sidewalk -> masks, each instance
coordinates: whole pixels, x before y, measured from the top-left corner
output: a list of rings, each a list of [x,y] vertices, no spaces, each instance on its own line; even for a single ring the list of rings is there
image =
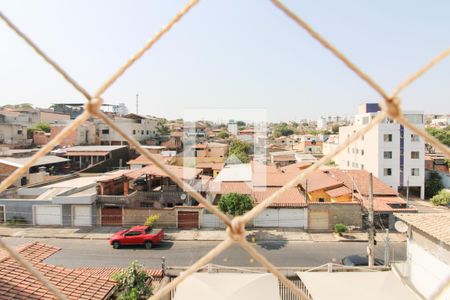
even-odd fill
[[[0,226],[0,236],[5,237],[44,238],[84,239],[91,240],[107,240],[113,233],[123,229],[119,227],[91,227],[93,228],[83,227],[78,228],[72,227],[63,228],[55,227],[18,227]],[[259,229],[255,230],[248,230],[247,238],[250,240],[261,241],[293,241],[316,242],[367,242],[367,233],[347,233],[342,237],[334,233],[309,233],[302,230],[270,229]],[[208,230],[204,229],[198,230],[165,229],[165,239],[173,241],[221,241],[226,238],[226,234],[225,230]],[[407,239],[402,233],[389,233],[390,242],[403,242]],[[376,238],[377,241],[384,241],[386,233],[377,233]]]

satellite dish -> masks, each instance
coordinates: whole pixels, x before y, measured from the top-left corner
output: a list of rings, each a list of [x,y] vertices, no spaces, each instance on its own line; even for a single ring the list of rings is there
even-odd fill
[[[394,227],[397,231],[402,233],[406,232],[408,228],[407,224],[402,221],[396,221],[394,225]]]
[[[180,196],[181,201],[182,200],[185,200],[187,197],[188,196],[184,193],[183,192]]]

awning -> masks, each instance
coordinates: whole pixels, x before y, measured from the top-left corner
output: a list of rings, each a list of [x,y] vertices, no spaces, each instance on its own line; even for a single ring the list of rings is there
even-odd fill
[[[296,272],[313,300],[343,299],[350,300],[354,299],[377,300],[381,299],[386,300],[397,300],[420,299],[402,282],[400,278],[391,271],[382,271],[360,272],[353,272]]]
[[[175,293],[174,300],[189,300],[193,299],[200,300],[253,300],[267,300],[280,299],[279,292],[279,286],[278,279],[273,275],[269,273],[257,274],[219,273],[194,273],[180,283],[178,285]]]

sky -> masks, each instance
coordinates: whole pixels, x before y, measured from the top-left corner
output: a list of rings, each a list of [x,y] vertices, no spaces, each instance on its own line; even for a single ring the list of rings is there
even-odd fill
[[[226,1],[202,0],[103,95],[104,102],[114,104],[125,103],[131,112],[135,112],[135,96],[139,93],[139,113],[175,119],[199,108],[199,118],[208,119],[208,108],[215,111],[264,110],[269,121],[283,121],[309,119],[332,115],[351,116],[356,113],[358,105],[365,102],[377,102],[381,99],[372,89],[267,0]],[[25,0],[10,1],[0,0],[0,10],[85,88],[92,93],[118,68],[181,9],[188,1],[107,1]],[[439,53],[450,46],[450,1],[392,0],[290,1],[283,2],[311,25],[384,88],[389,91]],[[53,103],[85,101],[83,97],[0,21],[0,105],[28,102],[40,107],[47,107]],[[400,94],[404,110],[420,110],[426,113],[449,113],[450,85],[450,58],[448,58]]]

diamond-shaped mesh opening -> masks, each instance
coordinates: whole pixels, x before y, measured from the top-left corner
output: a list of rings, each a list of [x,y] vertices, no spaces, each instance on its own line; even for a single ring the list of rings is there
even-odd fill
[[[14,172],[0,184],[0,193],[7,188],[29,169],[32,164],[52,150],[62,139],[73,131],[91,116],[101,119],[105,123],[127,140],[129,144],[161,169],[176,183],[207,209],[225,223],[228,235],[226,239],[219,244],[172,281],[158,291],[150,299],[159,299],[175,288],[177,284],[212,260],[233,243],[237,243],[264,267],[274,275],[297,296],[302,299],[310,299],[307,295],[274,266],[245,239],[245,224],[271,205],[273,201],[289,188],[296,186],[310,174],[321,166],[332,160],[335,156],[361,137],[386,117],[396,120],[423,138],[427,142],[450,158],[450,149],[424,130],[417,127],[402,114],[400,102],[398,98],[399,93],[426,72],[450,54],[450,47],[441,53],[422,68],[402,82],[390,95],[331,44],[321,36],[310,26],[278,0],[272,0],[273,4],[307,32],[324,47],[330,51],[350,69],[375,90],[383,98],[379,105],[383,108],[370,123],[350,137],[332,152],[322,158],[244,215],[231,219],[220,211],[192,187],[170,171],[136,140],[123,131],[100,110],[102,101],[101,96],[133,63],[137,61],[164,35],[185,15],[197,4],[199,0],[191,0],[180,12],[138,51],[99,88],[93,96],[89,93],[73,79],[55,62],[49,57],[26,35],[22,32],[4,15],[0,11],[0,16],[3,21],[76,89],[87,99],[85,112],[79,116],[53,139],[36,153],[29,162]],[[37,278],[58,300],[67,298],[27,261],[0,239],[0,245],[25,268]],[[436,297],[448,287],[449,282],[436,293]]]

